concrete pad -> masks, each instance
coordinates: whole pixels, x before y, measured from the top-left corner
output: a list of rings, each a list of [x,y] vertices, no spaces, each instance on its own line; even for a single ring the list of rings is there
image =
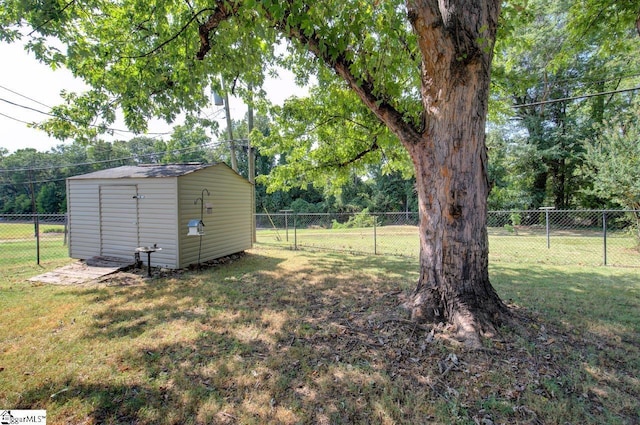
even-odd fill
[[[110,257],[96,257],[83,261],[79,261],[71,264],[29,279],[29,281],[36,282],[59,285],[76,285],[98,280],[103,277],[116,272],[124,268],[130,267],[134,264],[133,260]]]

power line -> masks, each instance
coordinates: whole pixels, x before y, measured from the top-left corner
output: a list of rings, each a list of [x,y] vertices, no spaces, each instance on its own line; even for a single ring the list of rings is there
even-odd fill
[[[640,77],[640,70],[631,70],[626,73],[622,73],[604,78],[600,79],[585,79],[585,75],[557,79],[553,78],[549,79],[544,77],[534,76],[535,81],[541,84],[545,84],[554,87],[572,87],[578,85],[590,85],[604,83],[612,81],[621,80],[632,78]],[[498,84],[499,81],[492,80],[492,84]]]
[[[1,85],[0,84],[0,88],[10,92],[16,95],[31,101],[47,108],[52,109],[52,107],[41,102],[37,100],[20,93],[16,91]]]
[[[66,177],[62,177],[64,178],[50,179],[46,180],[30,181],[24,181],[18,184],[30,185],[31,184],[42,184],[58,182],[67,180],[66,179]],[[12,186],[17,184],[5,183],[0,183],[0,187]]]
[[[19,107],[25,109],[30,110],[35,112],[53,117],[56,117],[53,114],[39,110],[35,108],[20,104],[11,101],[0,97],[0,101],[2,101],[11,105]]]
[[[537,84],[544,84],[549,89],[550,87],[563,88],[568,90],[577,87],[582,87],[614,81],[620,82],[622,80],[640,77],[640,71],[628,71],[628,72],[601,79],[586,79],[582,76],[569,77],[562,79],[543,81],[542,77],[535,77],[537,82],[532,84],[531,88],[535,88]],[[492,80],[491,84],[504,90],[508,91],[506,85],[502,85],[499,81]],[[495,97],[499,100],[508,102],[511,98],[508,96]]]
[[[0,116],[3,116],[9,119],[25,124],[29,125],[32,124],[32,123],[16,118],[0,112]]]
[[[12,172],[39,171],[43,171],[77,167],[94,165],[122,161],[135,160],[154,156],[158,156],[166,154],[174,154],[194,152],[204,148],[212,148],[217,147],[229,142],[228,140],[217,141],[213,141],[194,147],[189,147],[181,149],[175,149],[167,151],[161,151],[144,153],[142,154],[97,161],[93,161],[78,163],[65,164],[42,167],[14,168],[8,169],[0,169],[0,173],[5,172],[7,173]],[[238,139],[233,142],[247,142],[249,139]]]
[[[114,162],[123,162],[134,159],[138,159],[150,156],[163,154],[168,152],[155,152],[143,154],[136,156],[125,157],[99,161],[80,163],[62,165],[56,166],[35,168],[37,167],[27,168],[5,169],[0,169],[0,172],[33,171],[41,171],[65,168],[76,167]],[[206,147],[212,148],[231,142],[228,140],[220,140],[207,143],[200,146],[168,151],[170,153],[184,153],[193,152]],[[45,180],[31,181],[25,181],[18,184],[42,184],[62,181],[66,180],[66,177],[62,178],[58,178]],[[249,139],[237,139],[233,142],[240,142],[241,146],[245,146]],[[0,183],[0,187],[15,185],[10,183]]]
[[[516,105],[512,105],[512,108],[516,109],[520,108],[550,104],[569,101],[589,98],[593,97],[602,96],[639,90],[640,90],[640,86],[636,87],[596,93],[582,95],[548,100]]]
[[[0,98],[0,100],[13,106],[19,107],[25,109],[65,121],[78,126],[78,123],[68,118],[64,117],[60,117],[53,114],[49,112],[42,111],[38,109],[28,106],[17,103],[4,98]],[[110,128],[106,128],[107,131],[124,133],[139,134],[133,131],[124,129]],[[168,132],[149,132],[144,135],[166,135],[171,134]],[[102,126],[93,124],[80,124],[89,127],[102,128]],[[18,121],[17,119],[6,116],[9,118]]]
[[[638,77],[640,76],[640,71],[628,71],[628,73],[624,73],[616,75],[613,75],[607,78],[601,79],[595,80],[597,79],[584,79],[584,76],[567,77],[561,79],[557,79],[545,82],[552,86],[562,86],[566,87],[569,85],[567,83],[575,83],[572,85],[578,85],[580,84],[585,85],[598,84],[612,81],[621,80]]]

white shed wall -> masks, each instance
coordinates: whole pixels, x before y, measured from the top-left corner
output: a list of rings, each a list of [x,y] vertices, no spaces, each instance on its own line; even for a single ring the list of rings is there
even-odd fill
[[[68,242],[70,258],[85,259],[90,258],[99,254],[100,246],[99,236],[100,222],[100,212],[99,187],[95,181],[75,180],[67,180],[67,200],[68,222],[69,239]]]
[[[205,207],[202,220],[205,225],[199,261],[203,262],[252,248],[252,221],[253,215],[251,197],[253,193],[251,184],[224,164],[220,164],[183,176],[179,180],[179,237],[180,243],[179,264],[181,268],[197,263],[200,249],[200,236],[187,236],[189,219],[200,219],[201,209],[200,200],[196,204],[196,199],[203,198]],[[207,213],[206,206],[207,202],[212,205],[211,214]],[[210,196],[205,191],[203,197],[203,189],[208,189]]]
[[[137,186],[138,200],[138,240],[141,246],[157,244],[163,250],[152,254],[152,266],[177,268],[177,208],[175,200],[177,199],[177,177],[167,178],[109,179],[75,179],[67,180],[67,194],[69,225],[69,253],[72,258],[85,259],[100,255],[100,186],[129,185]],[[122,252],[120,256],[124,258],[133,258],[134,252]],[[146,262],[146,254],[143,258]]]
[[[163,250],[151,254],[151,265],[157,267],[178,268],[178,249],[177,202],[178,178],[171,178],[156,178],[138,179],[142,182],[138,185],[138,195],[144,198],[138,199],[139,213],[139,237],[141,246],[151,246],[155,244]],[[142,254],[142,259],[146,262],[146,254]]]

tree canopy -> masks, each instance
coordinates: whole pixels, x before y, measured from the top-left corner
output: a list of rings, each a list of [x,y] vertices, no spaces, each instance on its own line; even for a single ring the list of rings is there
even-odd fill
[[[593,183],[593,193],[603,199],[609,199],[626,208],[640,210],[640,125],[637,120],[640,113],[640,104],[629,112],[604,123],[598,137],[588,141],[586,147],[586,164],[583,170]]]
[[[266,75],[276,72],[276,65],[292,68],[302,83],[318,69],[318,59],[338,64],[353,84],[365,87],[371,102],[377,102],[380,113],[397,110],[397,119],[420,120],[418,84],[420,59],[416,54],[415,36],[406,21],[406,11],[402,1],[378,2],[360,1],[344,2],[326,1],[310,4],[302,1],[276,2],[241,1],[225,2],[163,2],[151,6],[142,0],[128,0],[116,3],[104,1],[49,2],[44,6],[28,1],[8,0],[0,15],[0,39],[7,41],[23,39],[36,57],[53,67],[66,67],[89,84],[90,90],[84,94],[65,93],[68,104],[54,108],[54,113],[62,119],[50,122],[45,129],[59,138],[81,134],[92,137],[115,121],[118,108],[122,111],[126,125],[133,130],[144,131],[148,118],[159,117],[171,122],[182,112],[194,115],[210,101],[211,89],[222,92],[220,77],[229,82],[228,90],[240,95],[247,94],[248,86],[260,88]]]

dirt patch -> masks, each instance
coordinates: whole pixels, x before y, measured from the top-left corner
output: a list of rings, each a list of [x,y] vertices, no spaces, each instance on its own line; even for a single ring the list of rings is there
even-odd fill
[[[136,265],[131,261],[125,259],[112,257],[96,257],[83,261],[78,261],[49,272],[30,278],[29,281],[57,285],[75,285],[105,283],[111,286],[127,286],[144,283],[144,279],[148,279],[148,271],[146,266],[140,264]],[[152,268],[152,278],[158,278],[177,277],[188,271],[212,269],[239,260],[245,253],[238,253],[217,259],[204,262],[199,265],[193,265],[186,269],[178,269]]]

